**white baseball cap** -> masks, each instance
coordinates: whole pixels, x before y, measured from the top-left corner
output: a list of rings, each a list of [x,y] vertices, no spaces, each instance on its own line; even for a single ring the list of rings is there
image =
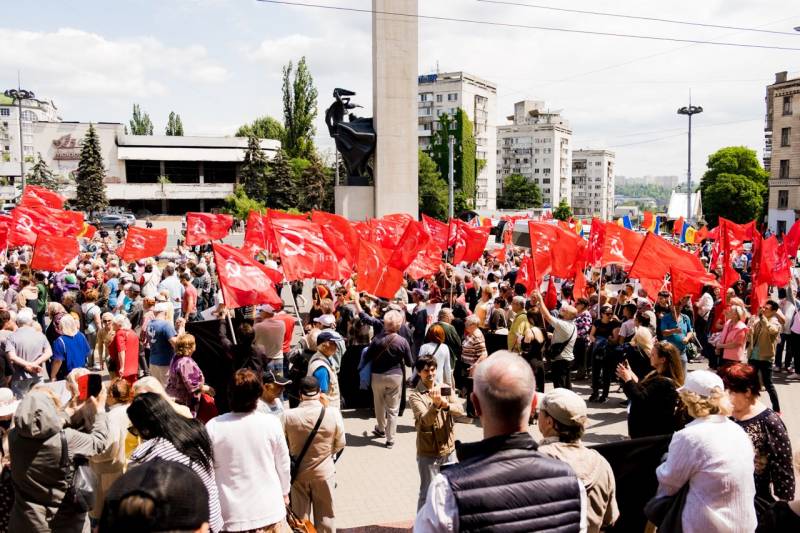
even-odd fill
[[[716,373],[706,370],[696,370],[687,373],[685,384],[676,390],[679,392],[686,391],[693,392],[703,397],[710,397],[716,388],[720,392],[724,391],[724,384],[722,380]]]
[[[318,323],[326,327],[333,327],[336,323],[334,315],[329,314],[324,314],[314,319],[314,322]]]
[[[257,312],[260,313],[262,312],[270,314],[274,314],[276,312],[275,311],[274,307],[269,304],[262,304],[257,307]]]
[[[4,417],[14,414],[20,402],[19,400],[16,400],[10,388],[0,388],[0,416]]]

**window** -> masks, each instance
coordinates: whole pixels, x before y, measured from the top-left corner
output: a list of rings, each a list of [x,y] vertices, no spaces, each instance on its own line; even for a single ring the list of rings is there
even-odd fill
[[[790,160],[780,160],[779,179],[788,179],[790,170]]]
[[[785,235],[786,231],[786,221],[779,221],[781,220],[777,221],[777,234],[780,235]]]
[[[782,128],[781,131],[781,142],[780,146],[785,147],[786,147],[790,146],[790,142],[791,128],[786,127],[788,128]]]
[[[601,166],[601,162],[597,161],[599,162],[595,162],[595,166]]]
[[[788,190],[778,190],[778,209],[784,209],[788,208]]]
[[[544,168],[543,170],[543,174],[550,174],[551,170],[550,168]]]
[[[431,100],[432,94],[433,93],[422,93],[418,96],[420,96],[420,101],[422,102],[426,102]]]
[[[792,113],[792,97],[790,96],[784,96],[783,99],[783,105],[782,114],[785,115],[791,115]]]
[[[443,95],[441,94],[437,94],[436,97],[436,101],[437,103],[441,103],[443,100]]]
[[[448,101],[457,101],[458,99],[458,93],[449,93],[448,96]]]
[[[546,184],[550,184],[550,179],[548,178],[544,178],[542,181],[542,183]]]
[[[8,108],[4,108],[0,109],[0,116],[10,116],[10,109]]]

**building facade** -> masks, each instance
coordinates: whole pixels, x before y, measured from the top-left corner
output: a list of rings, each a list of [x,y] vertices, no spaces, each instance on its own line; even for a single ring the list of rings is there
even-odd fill
[[[766,88],[766,111],[764,165],[769,174],[768,225],[771,231],[780,234],[786,233],[800,214],[800,72],[792,77],[785,71],[776,74],[774,83]]]
[[[512,123],[497,127],[497,165],[498,195],[502,189],[503,180],[511,174],[521,174],[538,186],[542,194],[543,207],[556,207],[562,198],[572,202],[571,157],[571,142],[572,132],[566,119],[557,111],[546,109],[544,101],[518,101],[514,107],[514,114],[506,118]]]
[[[205,211],[221,207],[226,196],[232,194],[238,181],[238,171],[247,149],[247,138],[228,137],[154,136],[125,135],[123,125],[116,123],[96,123],[94,126],[98,136],[106,174],[106,195],[111,205],[126,207],[136,213],[182,214],[188,211]],[[33,153],[39,154],[63,183],[62,195],[74,199],[76,189],[74,175],[79,162],[82,143],[90,123],[37,121],[32,125]],[[270,160],[280,147],[279,141],[261,140],[261,147]]]
[[[590,150],[576,150],[572,152],[572,206],[574,214],[580,216],[595,216],[607,221],[614,216],[615,164],[615,153],[605,150]]]
[[[420,149],[425,150],[430,148],[432,134],[439,129],[439,116],[443,114],[454,116],[459,108],[463,108],[472,123],[476,146],[476,158],[485,162],[476,177],[476,209],[495,210],[497,190],[495,148],[497,140],[497,130],[495,122],[497,90],[494,83],[464,72],[453,72],[424,75],[418,77],[418,136]]]

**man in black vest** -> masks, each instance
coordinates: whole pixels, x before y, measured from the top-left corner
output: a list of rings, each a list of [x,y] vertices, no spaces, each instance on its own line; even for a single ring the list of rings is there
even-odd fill
[[[478,443],[458,444],[456,451],[459,463],[443,470],[431,481],[425,504],[417,515],[414,532],[488,532],[586,531],[586,504],[585,491],[569,464],[548,457],[537,451],[537,445],[528,432],[528,422],[534,402],[534,376],[529,364],[516,353],[499,350],[477,366],[474,375],[474,389],[471,398],[483,428],[484,439]]]

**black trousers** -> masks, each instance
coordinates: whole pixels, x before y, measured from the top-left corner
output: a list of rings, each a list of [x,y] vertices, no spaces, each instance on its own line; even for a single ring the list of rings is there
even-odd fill
[[[775,361],[775,366],[778,368],[787,368],[791,360],[791,354],[788,341],[790,334],[780,333],[780,340],[776,348]],[[784,358],[783,360],[784,349],[786,349],[786,362],[784,367]]]
[[[755,368],[759,373],[761,377],[761,380],[770,398],[772,406],[772,410],[776,412],[780,412],[780,407],[777,393],[772,378],[772,361],[754,360],[750,360],[749,364]]]
[[[570,371],[571,361],[563,360],[556,360],[551,363],[551,376],[554,388],[565,388],[571,390]]]
[[[610,384],[613,378],[619,360],[619,356],[612,346],[604,345],[594,349],[592,353],[592,390],[594,394],[600,392],[602,396],[608,396],[610,388]]]

